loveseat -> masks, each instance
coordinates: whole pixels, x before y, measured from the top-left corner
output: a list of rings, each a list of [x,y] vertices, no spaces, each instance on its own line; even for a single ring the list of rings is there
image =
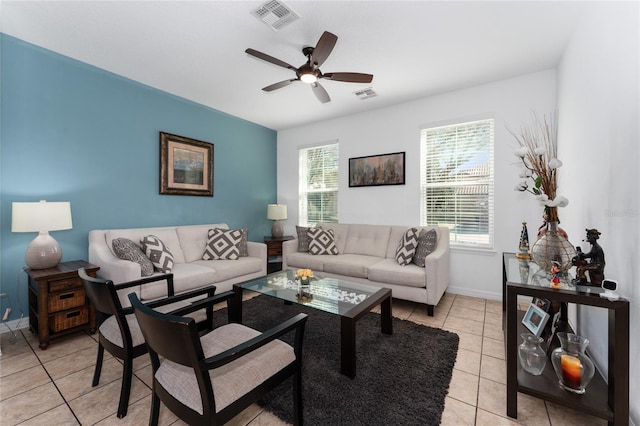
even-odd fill
[[[173,259],[171,267],[163,271],[174,275],[174,290],[176,294],[215,284],[217,294],[232,289],[233,284],[265,276],[267,272],[267,248],[265,244],[246,240],[246,230],[243,230],[244,248],[234,260],[225,259],[203,260],[205,253],[210,236],[210,230],[230,230],[227,224],[207,224],[182,226],[101,230],[93,230],[89,232],[89,262],[100,267],[98,275],[103,278],[112,280],[115,284],[137,280],[143,278],[143,266],[133,261],[119,258],[114,250],[113,240],[121,241],[125,239],[139,245],[142,239],[149,236],[156,236],[171,254]],[[151,300],[166,296],[167,282],[163,280],[133,289],[141,300]],[[129,305],[125,295],[120,295],[122,302]],[[156,269],[153,274],[162,273]]]
[[[449,237],[449,227],[413,227],[421,237],[420,245],[426,241],[424,237],[432,236],[430,253],[423,257],[412,257],[407,265],[401,265],[397,259],[398,247],[410,228],[401,226],[393,226],[353,224],[318,223],[317,227],[332,232],[335,246],[334,254],[314,254],[314,249],[309,250],[306,244],[312,244],[308,228],[297,227],[297,239],[283,242],[283,269],[309,268],[319,276],[337,278],[392,289],[392,297],[426,304],[428,314],[433,317],[434,309],[449,285],[450,250]],[[331,237],[325,234],[318,243],[321,248],[315,252],[326,253]],[[424,246],[418,250],[424,253]]]

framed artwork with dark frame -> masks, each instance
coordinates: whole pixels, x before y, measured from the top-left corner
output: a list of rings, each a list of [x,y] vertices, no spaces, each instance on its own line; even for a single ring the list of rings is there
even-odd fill
[[[398,152],[386,154],[352,158],[349,158],[349,187],[375,186],[390,185],[405,185],[405,152]]]
[[[210,143],[162,132],[160,132],[160,194],[171,195],[182,195],[205,196],[213,197],[213,164],[214,145]]]

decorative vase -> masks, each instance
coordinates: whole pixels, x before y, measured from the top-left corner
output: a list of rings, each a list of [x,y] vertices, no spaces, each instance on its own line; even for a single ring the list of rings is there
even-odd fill
[[[551,357],[553,366],[559,381],[560,386],[566,390],[579,394],[584,394],[587,386],[593,377],[595,372],[595,366],[585,352],[590,340],[575,334],[561,332],[557,333],[561,346],[552,352]]]
[[[518,352],[520,363],[523,369],[528,373],[536,376],[542,374],[546,365],[547,358],[546,353],[541,347],[540,345],[543,339],[532,334],[528,333],[522,333],[521,335],[523,342],[519,347]]]
[[[547,231],[535,242],[531,249],[531,255],[534,262],[545,272],[550,273],[555,262],[560,272],[565,274],[572,266],[572,259],[577,256],[577,252],[574,246],[568,240],[558,229],[558,222],[554,221],[547,222],[548,227]]]

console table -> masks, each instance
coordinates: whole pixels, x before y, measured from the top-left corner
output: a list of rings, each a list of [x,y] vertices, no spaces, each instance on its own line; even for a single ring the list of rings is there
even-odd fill
[[[506,298],[506,316],[505,320],[507,379],[507,415],[512,418],[517,418],[517,393],[520,392],[577,410],[607,420],[610,425],[628,425],[629,415],[629,302],[622,298],[616,301],[611,301],[591,293],[579,293],[574,288],[553,289],[548,287],[516,282],[505,282]],[[571,393],[561,388],[550,360],[549,359],[542,375],[534,376],[526,372],[521,368],[518,356],[518,347],[520,343],[520,334],[529,331],[520,323],[525,313],[518,310],[517,301],[519,295],[542,298],[563,303],[572,303],[608,309],[608,381],[606,382],[597,370],[584,395],[579,395]],[[506,271],[511,254],[503,254],[504,279],[510,276]]]

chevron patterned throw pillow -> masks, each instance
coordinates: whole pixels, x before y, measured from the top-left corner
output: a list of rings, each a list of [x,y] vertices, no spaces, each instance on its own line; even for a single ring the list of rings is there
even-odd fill
[[[140,241],[142,250],[150,260],[156,270],[162,273],[169,273],[173,269],[174,263],[174,258],[172,254],[163,242],[156,236],[152,235],[144,236]]]
[[[416,252],[418,244],[418,232],[417,228],[409,228],[405,233],[401,239],[398,247],[396,251],[396,259],[398,263],[403,266],[410,264]]]
[[[309,238],[309,253],[312,255],[318,255],[322,254],[335,255],[339,254],[335,242],[334,234],[333,230],[324,230],[320,228],[311,228],[307,231]]]
[[[205,260],[237,260],[240,256],[240,252],[239,245],[243,236],[242,230],[237,229],[233,230],[227,230],[216,228],[208,230],[208,239],[202,259]]]

